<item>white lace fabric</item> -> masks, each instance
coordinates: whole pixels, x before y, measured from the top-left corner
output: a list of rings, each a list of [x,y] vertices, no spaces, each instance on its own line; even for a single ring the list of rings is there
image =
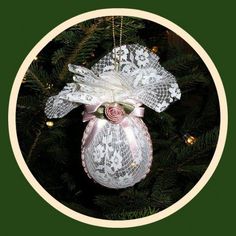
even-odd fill
[[[143,104],[157,112],[162,112],[173,102],[181,98],[181,93],[173,75],[167,71],[160,65],[158,56],[139,44],[132,44],[122,46],[117,48],[98,61],[90,70],[81,66],[69,64],[69,70],[74,73],[73,79],[75,83],[68,83],[59,94],[49,98],[46,104],[45,111],[48,118],[59,118],[64,116],[72,110],[82,104],[88,105],[92,105],[108,103],[131,103],[135,106],[139,106]],[[85,170],[90,178],[104,186],[111,188],[123,188],[131,186],[138,182],[146,176],[150,169],[152,158],[152,148],[150,136],[146,126],[140,118],[129,115],[127,117],[132,134],[135,140],[137,148],[135,155],[131,151],[131,145],[121,124],[112,124],[109,120],[104,120],[104,125],[93,137],[89,145],[85,145],[87,138],[91,139],[92,132],[95,122],[101,120],[97,118],[92,119],[87,126],[82,141],[82,162]],[[120,59],[120,70],[117,72],[114,65],[115,50],[117,59]]]
[[[137,183],[142,179],[145,178],[150,169],[152,161],[152,148],[151,139],[146,126],[139,118],[131,117],[133,118],[129,118],[129,123],[130,127],[134,133],[138,148],[134,156],[131,152],[130,146],[126,135],[121,125],[112,124],[111,122],[105,122],[105,124],[99,133],[93,139],[89,146],[85,147],[85,142],[92,131],[95,122],[95,120],[90,121],[85,130],[82,142],[82,163],[85,170],[89,177],[105,187],[118,189],[132,186]]]
[[[121,54],[120,71],[116,73],[114,63],[114,50],[98,61],[90,70],[84,67],[70,64],[68,66],[70,71],[75,74],[73,77],[74,83],[68,83],[58,95],[50,97],[46,104],[45,112],[48,118],[59,118],[64,116],[73,109],[82,104],[90,104],[110,102],[125,102],[126,100],[133,99],[158,112],[162,112],[174,101],[180,99],[181,95],[179,88],[174,76],[163,68],[159,62],[159,57],[155,54],[151,52],[146,48],[138,44],[122,45],[121,47],[121,51],[116,47],[116,52]]]

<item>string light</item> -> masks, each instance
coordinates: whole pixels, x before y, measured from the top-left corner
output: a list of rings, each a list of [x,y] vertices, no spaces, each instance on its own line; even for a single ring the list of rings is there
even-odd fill
[[[22,83],[26,83],[26,78],[24,77],[22,81]]]
[[[34,59],[35,61],[39,59],[38,58],[37,55]]]
[[[49,120],[50,121],[46,121],[46,125],[50,128],[54,126],[54,122]]]
[[[47,83],[46,86],[47,86],[46,89],[51,89],[53,86],[53,84]]]
[[[184,139],[186,144],[189,145],[193,145],[195,142],[196,144],[197,138],[187,133],[187,134],[184,135]]]

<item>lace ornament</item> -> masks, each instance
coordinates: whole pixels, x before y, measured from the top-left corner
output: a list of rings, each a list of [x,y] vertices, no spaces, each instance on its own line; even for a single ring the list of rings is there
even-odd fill
[[[82,163],[88,176],[98,183],[109,188],[124,188],[132,186],[144,178],[150,169],[152,160],[152,148],[151,139],[146,126],[141,119],[144,109],[140,106],[143,104],[157,112],[162,112],[173,102],[181,98],[181,93],[177,84],[174,76],[163,68],[159,63],[159,57],[141,45],[135,44],[124,45],[115,49],[97,62],[90,70],[80,66],[68,64],[69,70],[74,73],[73,79],[75,83],[68,83],[59,94],[49,98],[46,104],[45,113],[48,118],[58,118],[62,117],[81,104],[85,104],[84,121],[89,121],[84,133],[82,144]],[[121,59],[119,72],[115,71],[114,65],[115,55],[116,49],[116,56]]]

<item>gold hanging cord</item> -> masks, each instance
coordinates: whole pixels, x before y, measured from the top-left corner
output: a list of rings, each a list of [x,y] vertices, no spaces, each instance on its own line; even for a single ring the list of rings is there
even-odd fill
[[[119,60],[117,60],[116,44],[115,31],[115,18],[116,17],[112,16],[112,28],[113,42],[114,52],[114,56],[115,70],[118,71],[120,70],[121,53],[122,38],[123,28],[123,16],[120,16],[120,27],[119,44]]]

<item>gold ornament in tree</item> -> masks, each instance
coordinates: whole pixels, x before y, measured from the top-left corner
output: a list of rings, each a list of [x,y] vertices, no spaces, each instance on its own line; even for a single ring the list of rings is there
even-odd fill
[[[46,125],[50,128],[54,126],[54,122],[49,120],[50,121],[46,121]]]
[[[195,142],[196,144],[197,138],[187,133],[187,134],[184,135],[184,139],[186,144],[189,145],[193,145]]]
[[[157,54],[158,50],[158,46],[153,46],[151,50],[153,53]]]

